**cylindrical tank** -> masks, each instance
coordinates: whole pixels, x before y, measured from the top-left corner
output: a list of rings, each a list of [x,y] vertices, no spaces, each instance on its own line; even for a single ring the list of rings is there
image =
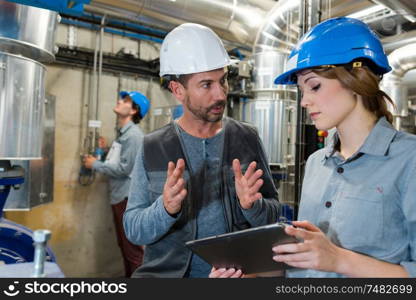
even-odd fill
[[[269,159],[269,163],[275,165],[286,166],[294,163],[295,150],[296,124],[296,100],[296,89],[287,87],[284,89],[279,89],[273,82],[276,74],[283,72],[283,67],[288,55],[275,51],[262,51],[264,52],[253,55],[254,65],[253,72],[254,82],[252,90],[255,96],[254,99],[249,101],[244,104],[243,115],[243,120],[252,123],[257,127]]]
[[[290,100],[290,98],[282,99],[273,99],[268,92],[263,99],[259,95],[255,100],[249,101],[245,104],[243,111],[243,120],[254,124],[257,128],[264,145],[265,151],[268,156],[270,164],[284,166],[294,164],[296,128],[296,101]]]
[[[50,62],[54,60],[55,33],[58,21],[58,14],[52,11],[35,7],[18,4],[0,0],[0,51],[17,54],[42,62]]]
[[[253,91],[266,91],[264,90],[274,91],[278,90],[278,86],[274,84],[274,80],[277,74],[283,73],[285,64],[287,60],[287,54],[281,53],[275,51],[269,50],[271,51],[265,51],[253,55],[252,58],[254,62],[253,75],[254,80],[253,85]]]
[[[42,64],[30,59],[8,53],[0,52],[0,159],[22,159],[24,160],[41,158],[41,150],[43,131],[43,118],[44,86],[45,68]]]

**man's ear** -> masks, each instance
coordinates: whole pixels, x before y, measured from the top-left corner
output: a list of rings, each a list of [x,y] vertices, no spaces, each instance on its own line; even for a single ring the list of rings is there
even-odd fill
[[[169,86],[169,88],[170,90],[177,100],[179,100],[182,104],[186,96],[186,90],[184,86],[180,83],[176,81],[170,81]]]
[[[132,108],[131,112],[130,110],[130,115],[133,117],[138,111],[138,109]]]

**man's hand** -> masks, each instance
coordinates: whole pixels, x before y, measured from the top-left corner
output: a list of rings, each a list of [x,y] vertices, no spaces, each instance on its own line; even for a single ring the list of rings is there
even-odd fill
[[[85,155],[83,159],[84,166],[89,169],[92,169],[93,165],[93,163],[97,160],[94,156],[90,155]]]
[[[163,203],[166,210],[170,215],[174,215],[180,211],[182,206],[182,202],[185,198],[187,194],[187,190],[185,188],[185,181],[183,177],[184,172],[185,168],[185,163],[183,159],[179,159],[177,162],[176,167],[173,161],[168,163],[167,178],[164,188],[163,193]]]
[[[231,269],[221,268],[217,269],[214,267],[213,267],[208,277],[211,278],[239,278],[243,277],[243,274],[241,270],[239,269],[229,268]]]
[[[244,175],[242,174],[240,162],[238,159],[233,159],[233,169],[235,177],[235,182],[236,192],[240,202],[240,206],[244,209],[250,209],[254,202],[262,198],[262,193],[258,192],[260,188],[263,184],[263,180],[259,178],[263,175],[263,171],[260,169],[256,169],[257,162],[251,162],[247,170]]]
[[[238,269],[231,268],[229,269],[223,268],[217,269],[214,267],[213,267],[208,277],[211,278],[253,278],[258,277],[254,274],[249,275],[243,274],[242,270]]]

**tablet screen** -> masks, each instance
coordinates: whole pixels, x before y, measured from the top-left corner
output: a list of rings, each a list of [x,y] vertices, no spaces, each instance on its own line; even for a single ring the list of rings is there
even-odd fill
[[[272,259],[273,255],[272,248],[276,245],[298,242],[296,238],[290,236],[285,233],[284,229],[286,225],[281,223],[267,225],[248,229],[206,238],[187,242],[186,244],[192,251],[214,267],[219,268],[231,268],[241,269],[244,274],[262,273],[267,272],[283,270],[289,267],[285,264],[276,262]]]

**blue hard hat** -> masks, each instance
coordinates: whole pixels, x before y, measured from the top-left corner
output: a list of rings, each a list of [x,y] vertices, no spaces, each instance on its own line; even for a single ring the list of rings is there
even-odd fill
[[[276,84],[296,84],[293,74],[294,75],[301,70],[316,67],[328,65],[339,65],[348,64],[356,60],[371,61],[371,70],[376,74],[380,75],[391,71],[386,54],[385,54],[380,41],[374,32],[363,22],[353,18],[339,17],[326,20],[310,29],[299,41],[290,54],[286,66],[287,71],[277,77],[274,82]]]
[[[172,116],[174,120],[178,119],[179,118],[183,115],[184,110],[183,109],[183,105],[177,105],[173,110]]]
[[[140,113],[142,119],[148,112],[150,106],[150,102],[147,97],[140,93],[135,91],[131,92],[123,91],[122,90],[119,94],[122,99],[128,96],[131,98],[134,103],[140,107]]]

